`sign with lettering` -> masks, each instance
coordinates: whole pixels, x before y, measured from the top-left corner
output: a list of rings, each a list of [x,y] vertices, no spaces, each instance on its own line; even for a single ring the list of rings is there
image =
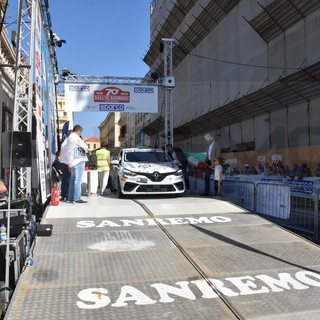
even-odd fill
[[[76,112],[101,112],[105,111],[124,112],[134,112],[138,113],[143,112],[155,113],[158,112],[158,87],[154,85],[140,84],[142,85],[135,85],[127,84],[117,85],[81,83],[65,83],[65,102],[66,110]]]

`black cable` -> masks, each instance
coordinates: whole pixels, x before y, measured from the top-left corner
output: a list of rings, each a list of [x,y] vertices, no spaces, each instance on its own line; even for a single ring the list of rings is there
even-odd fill
[[[293,67],[282,67],[272,66],[258,65],[242,63],[231,61],[220,59],[207,57],[191,53],[188,54],[191,56],[213,61],[218,62],[236,65],[248,67],[258,68],[269,69],[277,69],[282,70],[286,69],[289,70],[301,70],[301,68]]]

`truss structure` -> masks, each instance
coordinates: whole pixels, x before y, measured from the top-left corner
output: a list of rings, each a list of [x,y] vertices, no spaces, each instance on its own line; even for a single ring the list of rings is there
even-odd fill
[[[79,83],[102,84],[118,84],[146,85],[151,85],[149,84],[158,85],[156,84],[154,79],[150,78],[130,77],[124,77],[104,76],[82,75],[73,74],[71,73],[67,70],[65,70],[59,79],[59,83]]]
[[[14,94],[13,131],[22,131],[31,132],[32,126],[32,106],[33,84],[33,76],[31,66],[34,60],[34,52],[32,44],[34,43],[34,27],[35,21],[31,18],[34,16],[36,0],[26,0],[23,4],[23,0],[18,0],[17,36],[16,51],[15,75]],[[17,174],[18,186],[13,185],[17,179],[13,179],[12,183],[13,191],[18,191],[18,195],[23,197],[31,194],[31,168],[18,168],[17,171],[13,171],[13,178]],[[15,197],[14,192],[12,197]]]
[[[164,76],[163,81],[164,85],[165,103],[165,144],[173,144],[173,103],[172,86],[168,85],[167,80],[172,77],[173,63],[172,58],[172,51],[174,39],[167,39],[162,39],[163,43],[164,67]]]

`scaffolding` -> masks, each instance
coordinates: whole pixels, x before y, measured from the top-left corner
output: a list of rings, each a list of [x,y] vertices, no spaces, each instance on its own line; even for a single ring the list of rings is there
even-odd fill
[[[23,5],[23,0],[18,0],[17,36],[16,49],[16,60],[14,68],[15,75],[14,92],[13,131],[22,131],[31,133],[32,125],[32,107],[33,85],[33,69],[31,66],[34,60],[34,46],[32,45],[34,42],[35,19],[33,19],[35,12],[36,0],[26,0]],[[12,170],[12,197],[15,198],[16,196],[15,192],[17,191],[18,195],[23,197],[31,194],[31,168],[18,168]],[[17,186],[15,186],[15,181],[17,181]]]

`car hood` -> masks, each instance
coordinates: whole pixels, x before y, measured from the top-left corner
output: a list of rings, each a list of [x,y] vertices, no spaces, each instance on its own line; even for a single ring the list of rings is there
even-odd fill
[[[160,173],[168,173],[177,171],[179,169],[177,165],[175,163],[171,162],[156,163],[148,162],[132,162],[124,164],[124,168],[139,173],[152,173],[156,171]]]

